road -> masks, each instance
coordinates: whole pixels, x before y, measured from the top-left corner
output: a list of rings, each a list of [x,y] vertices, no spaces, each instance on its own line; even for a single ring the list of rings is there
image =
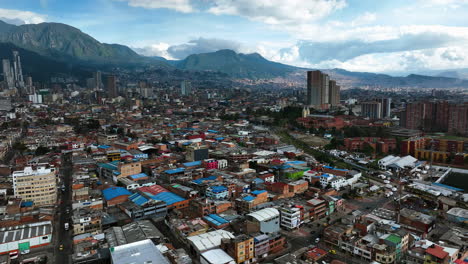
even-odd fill
[[[57,232],[56,236],[57,238],[55,246],[56,264],[64,264],[71,263],[71,256],[73,251],[71,238],[72,230],[71,232],[72,226],[69,231],[64,231],[64,223],[70,222],[71,204],[72,204],[71,199],[72,195],[71,186],[71,181],[73,172],[73,168],[70,154],[62,154],[62,162],[63,166],[61,167],[60,174],[62,179],[61,183],[65,185],[65,192],[59,191],[59,200],[61,201],[59,204],[57,218],[58,216],[58,225],[54,226]],[[59,250],[59,245],[63,245],[63,251]],[[67,207],[70,208],[70,213],[66,213]]]

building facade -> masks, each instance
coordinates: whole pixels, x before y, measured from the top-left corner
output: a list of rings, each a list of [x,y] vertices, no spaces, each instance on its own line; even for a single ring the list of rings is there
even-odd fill
[[[57,192],[56,173],[55,168],[49,166],[45,164],[34,167],[25,167],[23,171],[16,171],[12,174],[14,194],[15,196],[23,199],[23,201],[32,201],[36,205],[47,205],[56,203],[57,197]]]

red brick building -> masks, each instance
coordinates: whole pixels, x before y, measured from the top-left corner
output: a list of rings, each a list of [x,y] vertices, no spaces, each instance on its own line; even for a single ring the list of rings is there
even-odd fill
[[[392,151],[396,149],[397,143],[395,138],[389,138],[369,137],[356,137],[352,138],[344,138],[344,148],[348,151],[352,151],[356,152],[361,151],[365,148],[366,145],[370,145],[375,151],[383,153],[387,153]]]

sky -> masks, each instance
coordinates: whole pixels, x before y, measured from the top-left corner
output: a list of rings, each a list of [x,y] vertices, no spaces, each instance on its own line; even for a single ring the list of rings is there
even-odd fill
[[[399,75],[435,70],[468,68],[468,0],[14,0],[0,0],[0,19],[13,24],[52,22],[64,23],[78,28],[101,42],[124,44],[145,56],[160,56],[170,59],[182,59],[191,54],[215,51],[221,49],[230,49],[243,53],[258,53],[270,60],[297,66],[313,68],[341,68],[352,71],[363,71],[389,73]]]

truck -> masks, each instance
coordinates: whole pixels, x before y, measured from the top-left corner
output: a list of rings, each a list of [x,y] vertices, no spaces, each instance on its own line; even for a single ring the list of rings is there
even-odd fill
[[[64,228],[67,232],[69,229],[69,223],[67,222],[65,223],[64,224]]]

